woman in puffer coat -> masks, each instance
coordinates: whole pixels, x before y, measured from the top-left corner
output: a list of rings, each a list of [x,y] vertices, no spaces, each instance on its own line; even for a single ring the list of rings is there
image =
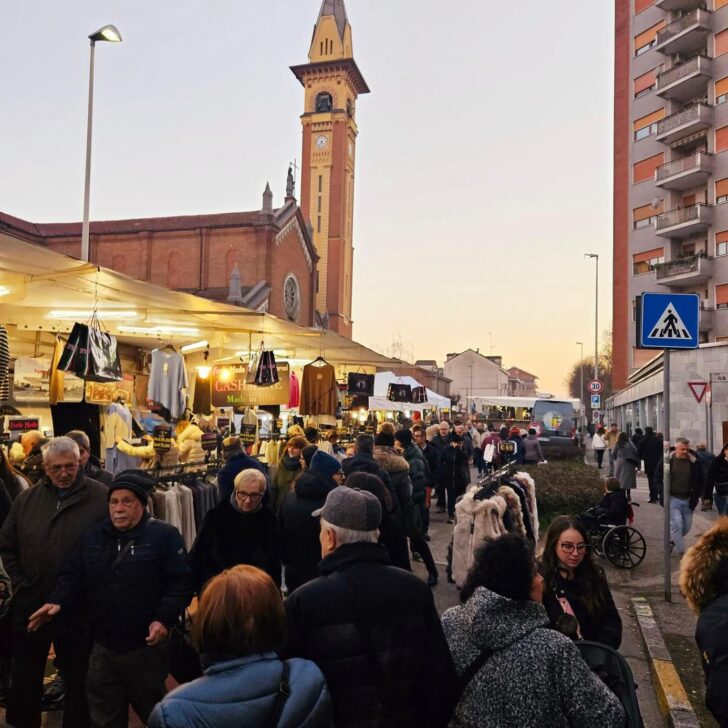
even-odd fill
[[[179,687],[170,693],[154,708],[148,724],[149,728],[261,728],[272,726],[290,728],[327,728],[333,725],[333,713],[325,678],[315,663],[302,659],[281,660],[277,655],[285,643],[286,617],[280,592],[267,574],[252,566],[239,565],[215,577],[203,593],[194,623],[193,636],[200,653],[204,671],[203,677]]]
[[[375,438],[374,458],[381,468],[388,474],[392,490],[397,500],[396,509],[400,518],[404,507],[410,503],[412,495],[412,485],[409,473],[410,467],[406,459],[395,450],[395,442],[394,435],[386,431],[381,431]]]
[[[728,692],[726,688],[728,681],[728,517],[723,517],[688,550],[681,562],[680,577],[681,591],[698,617],[696,629],[696,641],[702,656],[706,682],[706,705],[722,728],[728,727]]]
[[[590,669],[571,640],[549,627],[549,619],[540,601],[544,583],[537,573],[533,550],[526,540],[516,534],[508,534],[488,541],[476,551],[474,563],[460,594],[462,605],[447,610],[442,617],[443,627],[463,689],[451,723],[450,728],[468,728],[517,726],[521,728],[569,728],[573,726],[588,726],[592,728],[624,728],[625,716],[620,701]]]
[[[177,442],[179,449],[179,461],[182,463],[197,463],[205,461],[206,453],[201,447],[201,443],[203,432],[197,425],[182,419],[176,426]]]

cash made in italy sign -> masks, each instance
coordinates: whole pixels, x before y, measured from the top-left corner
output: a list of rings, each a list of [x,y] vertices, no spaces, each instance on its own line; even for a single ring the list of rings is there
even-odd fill
[[[288,404],[290,391],[290,368],[288,362],[278,362],[277,367],[280,381],[274,385],[260,386],[246,382],[247,364],[223,365],[213,367],[211,374],[211,397],[213,407],[245,407],[266,406]]]

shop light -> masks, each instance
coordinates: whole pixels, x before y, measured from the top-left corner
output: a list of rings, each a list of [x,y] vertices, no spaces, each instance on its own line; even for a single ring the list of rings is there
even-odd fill
[[[48,314],[48,318],[52,319],[82,321],[90,319],[94,312],[91,310],[51,310]],[[136,311],[112,309],[107,310],[97,310],[96,315],[102,320],[123,320],[137,318],[140,314]]]
[[[201,380],[206,380],[209,378],[211,371],[211,367],[207,365],[197,366],[197,372]]]
[[[182,335],[195,336],[200,334],[199,329],[182,327],[167,325],[161,325],[153,327],[131,326],[118,326],[119,332],[124,333],[150,335],[158,336],[171,335]]]
[[[229,381],[232,377],[232,373],[230,369],[228,368],[223,368],[220,372],[219,378],[221,382],[225,382]]]
[[[181,347],[180,350],[183,353],[187,353],[195,351],[202,349],[206,349],[209,347],[209,343],[206,339],[198,342],[186,345]]]
[[[0,296],[3,296],[7,295],[11,292],[11,288],[6,286],[0,286]]]

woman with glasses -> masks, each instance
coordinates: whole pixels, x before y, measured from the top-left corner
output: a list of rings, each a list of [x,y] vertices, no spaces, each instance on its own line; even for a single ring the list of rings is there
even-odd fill
[[[618,650],[621,643],[622,631],[622,622],[613,600],[604,572],[593,561],[588,545],[588,535],[580,522],[567,516],[558,516],[550,525],[539,565],[539,570],[544,579],[544,604],[552,626],[573,638],[601,642]]]
[[[281,565],[278,543],[276,518],[269,509],[263,506],[262,500],[266,487],[266,478],[259,470],[250,468],[242,471],[235,477],[233,492],[229,500],[224,501],[208,512],[190,554],[190,563],[194,574],[197,593],[201,594],[203,588],[210,579],[223,571],[239,564],[254,566],[266,572],[279,587],[281,582]]]

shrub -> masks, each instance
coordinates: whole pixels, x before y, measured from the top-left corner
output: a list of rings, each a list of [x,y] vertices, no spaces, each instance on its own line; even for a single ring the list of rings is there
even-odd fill
[[[597,470],[581,462],[566,460],[564,461],[550,462],[544,465],[530,465],[522,467],[533,477],[535,483],[540,525],[545,528],[555,516],[564,514],[577,515],[598,503],[603,494],[602,479]]]
[[[564,445],[551,445],[547,443],[541,443],[545,459],[550,462],[555,461],[574,460],[583,461],[584,457],[584,448],[574,444]]]

